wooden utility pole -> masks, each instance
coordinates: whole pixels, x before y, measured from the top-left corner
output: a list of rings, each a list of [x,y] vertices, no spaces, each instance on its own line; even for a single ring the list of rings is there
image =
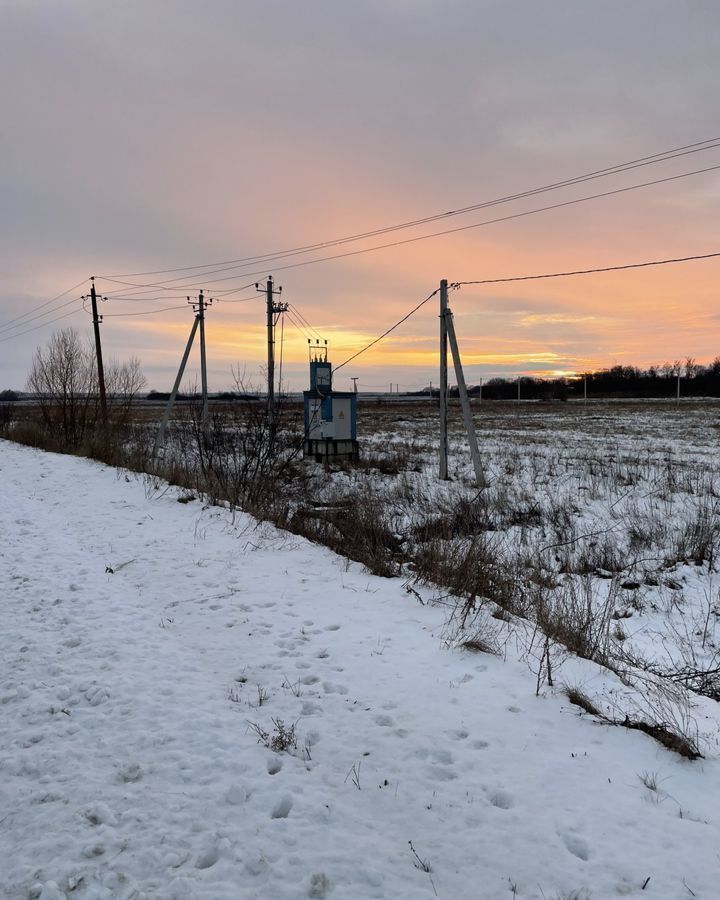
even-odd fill
[[[101,411],[103,427],[107,427],[107,404],[103,362],[99,324],[102,322],[102,316],[98,316],[97,297],[95,285],[94,276],[91,279],[91,291],[90,293],[91,303],[98,376],[98,381]]]
[[[208,395],[205,334],[205,309],[212,301],[206,301],[202,289],[199,293],[197,307],[197,321],[199,325],[200,339],[201,383],[201,396],[202,400],[201,423],[202,428],[207,427],[208,411]]]
[[[360,378],[358,376],[354,376],[350,378],[353,382],[353,390],[356,395],[358,393],[357,386],[357,382]]]
[[[275,326],[278,316],[288,310],[288,303],[274,302],[274,295],[282,294],[282,287],[275,289],[272,276],[269,276],[265,287],[261,288],[259,283],[256,283],[256,290],[266,293],[267,351],[267,376],[268,380],[267,397],[267,416],[272,434],[277,428],[277,415],[275,401],[274,373],[275,369],[274,351],[275,341]]]
[[[163,414],[153,449],[153,456],[155,456],[164,443],[165,435],[170,415],[176,399],[195,337],[199,327],[201,335],[201,377],[202,403],[201,424],[204,429],[207,423],[208,403],[204,317],[205,310],[212,300],[206,300],[201,290],[196,303],[188,296],[187,301],[196,313],[193,324],[169,399]]]
[[[448,437],[447,428],[448,424],[447,405],[447,356],[448,344],[447,321],[448,295],[448,283],[446,279],[442,279],[440,283],[440,385],[439,392],[440,414],[440,438],[439,479],[448,481]]]

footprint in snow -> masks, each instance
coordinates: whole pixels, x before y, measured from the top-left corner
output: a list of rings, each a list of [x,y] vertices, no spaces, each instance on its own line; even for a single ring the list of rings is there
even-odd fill
[[[435,761],[443,765],[451,765],[454,763],[454,759],[452,755],[448,750],[439,749],[432,751],[432,756]]]
[[[327,631],[336,631],[340,629],[342,627],[338,624],[330,624],[332,625],[325,626],[324,630]]]
[[[431,766],[429,771],[433,778],[438,781],[449,781],[457,779],[457,774],[450,768],[443,768],[436,766]]]
[[[500,788],[491,790],[487,795],[489,801],[495,808],[506,810],[513,808],[514,804],[514,800],[511,794],[505,790]]]
[[[388,715],[381,714],[374,717],[374,720],[376,724],[382,727],[389,727],[393,725],[394,721],[392,717]]]
[[[108,691],[105,688],[97,686],[92,686],[84,693],[91,706],[96,706],[100,705],[108,700],[110,695]]]
[[[216,841],[209,841],[200,851],[197,856],[194,864],[196,869],[204,869],[211,868],[218,861],[219,855],[219,848]]]
[[[286,795],[277,802],[273,808],[271,815],[273,819],[287,818],[293,806],[293,799],[288,795]]]
[[[583,838],[573,834],[559,834],[569,852],[581,860],[586,861],[590,860],[591,852],[589,846]]]
[[[325,693],[330,694],[335,693],[343,695],[347,695],[349,690],[346,686],[330,682],[323,682],[323,689]]]

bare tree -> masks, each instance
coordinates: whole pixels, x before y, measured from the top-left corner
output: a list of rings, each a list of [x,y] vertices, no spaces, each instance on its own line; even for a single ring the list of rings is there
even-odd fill
[[[27,382],[27,390],[35,395],[43,424],[47,432],[66,449],[77,449],[95,430],[101,422],[97,374],[93,348],[72,327],[54,333],[46,345],[36,350]],[[107,366],[105,376],[110,405],[110,422],[114,427],[127,424],[132,404],[138,393],[145,386],[145,378],[136,357],[132,358],[123,364],[113,361]]]
[[[36,395],[42,421],[48,431],[61,438],[64,444],[70,448],[77,447],[83,440],[88,430],[95,426],[97,415],[97,381],[92,354],[87,345],[73,328],[67,328],[53,334],[45,347],[36,350],[27,383],[27,390]]]
[[[146,386],[147,381],[142,371],[140,360],[132,355],[126,362],[120,363],[115,360],[111,360],[105,371],[106,387],[110,403],[109,412],[111,424],[118,426],[127,425],[129,420],[131,409],[138,395]]]
[[[685,362],[685,377],[690,379],[696,377],[699,373],[702,367],[697,363],[695,358],[688,356]]]

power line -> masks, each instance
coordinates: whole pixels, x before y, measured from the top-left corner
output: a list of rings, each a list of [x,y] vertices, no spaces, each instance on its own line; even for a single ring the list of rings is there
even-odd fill
[[[376,251],[406,245],[421,241],[475,229],[557,209],[568,207],[593,200],[605,198],[647,187],[668,183],[692,176],[720,170],[720,165],[717,165],[615,189],[515,213],[475,223],[396,241],[295,263],[273,267],[273,271],[282,271],[329,261],[357,256]],[[236,275],[216,279],[210,284],[214,284],[238,278],[261,274],[267,270],[263,269],[255,272],[246,272]],[[186,287],[197,287],[201,282],[196,285]]]
[[[378,337],[334,368],[334,373],[343,367],[381,341],[408,319],[431,299],[439,293],[439,288],[438,288],[411,310],[407,314]]]
[[[308,338],[308,333],[302,329],[297,320],[295,320],[290,314],[289,316],[289,311],[286,311],[286,315],[288,315],[288,319],[293,326],[298,332],[305,342]]]
[[[665,265],[720,257],[720,252],[676,258],[672,258],[628,264],[601,267],[579,270],[541,274],[496,278],[471,281],[453,282],[450,286],[454,288],[469,285],[477,285],[537,280],[599,273]]]
[[[293,324],[296,329],[300,333],[304,340],[310,340],[313,333],[309,331],[297,317],[289,307],[286,311],[289,321]]]
[[[187,310],[187,305],[181,306],[174,306],[157,309],[142,310],[137,312],[119,313],[103,313],[102,318],[111,317],[138,317],[151,314],[156,314],[174,310]],[[86,307],[85,300],[83,300],[83,310],[90,315],[93,315]]]
[[[5,322],[0,325],[0,331],[3,331],[14,323],[26,318],[32,313],[42,309],[61,299],[68,294],[82,287],[88,279],[86,278],[76,285],[68,289],[35,307],[29,311]],[[57,310],[48,310],[46,314],[50,314]],[[59,309],[69,304],[66,303],[55,309]],[[39,317],[34,315],[33,319]],[[77,298],[73,298],[73,301],[67,301],[72,302]]]
[[[311,325],[307,319],[294,304],[290,304],[290,306],[300,320],[300,321],[304,323],[310,331],[314,333],[317,338],[322,338],[322,335]]]
[[[179,272],[189,272],[205,269],[212,270],[201,274],[208,275],[262,261],[268,262],[295,255],[336,246],[430,223],[443,219],[465,214],[491,206],[510,202],[561,188],[655,164],[714,149],[720,146],[720,137],[714,137],[593,171],[588,173],[520,192],[436,214],[339,238],[262,254],[218,262],[109,276],[107,278],[138,277]]]
[[[230,299],[226,297],[220,297],[216,298],[216,302],[229,303],[244,303],[248,302],[255,301],[262,299],[260,295],[256,294],[247,297]]]
[[[70,305],[77,302],[79,298],[74,297],[56,307],[46,310],[28,318],[23,322],[13,325],[5,325],[0,328],[0,332],[13,331],[19,328],[22,328],[31,322],[53,314]]]
[[[103,294],[103,299],[110,299],[114,302],[118,301],[121,302],[165,302],[176,299],[185,299],[185,295],[178,294],[178,295],[155,297],[129,297],[113,295],[109,297]]]
[[[170,291],[185,290],[193,290],[199,287],[204,288],[208,283],[207,275],[214,274],[211,272],[203,274],[203,279],[192,284],[176,284],[175,282],[184,280],[184,278],[170,279],[163,281],[147,283],[141,283],[131,282],[107,276],[97,276],[97,278],[127,287],[137,288],[139,293],[145,290],[166,290]],[[214,293],[235,293],[254,286],[256,282],[254,280],[242,286],[227,289]],[[109,295],[120,292],[120,288],[102,293]],[[240,273],[235,278],[248,277],[248,273]]]
[[[81,307],[76,308],[55,318],[39,324],[16,334],[5,337],[0,339],[0,344],[10,340],[14,340],[19,337],[71,316],[83,311]]]
[[[462,282],[454,282],[451,286],[457,288],[464,285],[499,283],[571,276],[576,275],[590,274],[686,262],[720,257],[720,251],[714,253],[677,258],[672,258],[613,266],[597,267],[591,269],[570,271],[527,276],[518,276]],[[413,315],[431,299],[438,294],[440,289],[438,288],[382,334],[355,353],[333,370],[337,371],[381,341]]]

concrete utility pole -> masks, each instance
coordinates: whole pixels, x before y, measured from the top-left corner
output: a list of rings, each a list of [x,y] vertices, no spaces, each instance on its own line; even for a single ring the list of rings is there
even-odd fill
[[[201,424],[204,429],[207,422],[208,405],[204,317],[205,310],[212,300],[206,300],[201,290],[197,302],[193,301],[188,296],[187,301],[196,313],[193,324],[169,399],[163,415],[153,449],[153,457],[164,444],[165,435],[170,415],[176,399],[194,340],[199,327],[201,335],[201,369],[202,403]]]
[[[583,387],[584,405],[588,404],[587,403],[587,375],[585,372],[583,375]]]
[[[482,467],[467,389],[454,327],[454,323],[451,309],[446,309],[447,331],[452,353],[465,427],[468,439],[474,471],[478,488],[483,488],[487,485]]]
[[[447,428],[448,424],[447,407],[447,358],[448,342],[447,323],[448,293],[448,283],[446,279],[442,279],[440,283],[440,386],[439,390],[440,418],[439,479],[448,481],[448,439]]]
[[[277,426],[277,415],[275,401],[274,371],[275,367],[274,355],[275,337],[275,326],[278,316],[288,310],[288,303],[274,302],[274,296],[282,294],[282,287],[275,289],[272,276],[269,276],[264,289],[256,282],[256,290],[266,293],[266,310],[268,353],[268,364],[267,416],[272,435],[275,431]]]
[[[91,302],[95,344],[101,412],[103,427],[107,427],[107,404],[101,343],[100,332],[99,326],[102,321],[102,316],[98,315],[96,288],[95,288],[94,275],[91,279],[91,290],[90,294]]]
[[[357,387],[357,382],[359,378],[360,377],[354,376],[350,378],[353,382],[353,389],[355,394],[359,393],[358,392]]]

